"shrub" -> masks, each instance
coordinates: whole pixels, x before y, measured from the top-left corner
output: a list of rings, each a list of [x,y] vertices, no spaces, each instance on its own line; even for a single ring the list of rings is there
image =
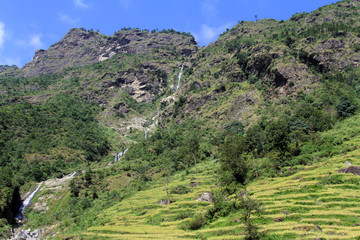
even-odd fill
[[[336,107],[337,112],[338,116],[342,118],[346,118],[350,116],[354,115],[357,108],[351,101],[346,98],[342,98],[339,103]]]
[[[159,226],[161,223],[162,221],[163,223],[164,219],[160,214],[157,214],[155,215],[150,218],[148,218],[147,223],[147,224]]]
[[[176,215],[174,218],[175,222],[177,220],[182,220],[193,216],[195,214],[191,211],[189,210],[185,210],[187,211],[184,211]]]
[[[191,219],[187,224],[186,228],[190,230],[195,230],[199,229],[205,225],[206,224],[206,220],[204,216],[205,215],[199,214],[198,214],[194,216],[195,217]]]
[[[184,185],[179,185],[171,189],[170,193],[173,194],[186,194],[192,191],[191,190],[191,189]]]
[[[244,133],[244,127],[242,123],[243,122],[238,121],[234,121],[229,124],[228,124],[224,127],[225,129],[225,134],[229,134],[231,133],[235,134],[239,134],[243,135]]]
[[[214,206],[208,209],[205,215],[207,220],[211,221],[216,219],[219,217],[224,217],[237,210],[236,204],[233,202],[225,198],[224,193],[220,191],[216,191],[213,196],[213,200]]]

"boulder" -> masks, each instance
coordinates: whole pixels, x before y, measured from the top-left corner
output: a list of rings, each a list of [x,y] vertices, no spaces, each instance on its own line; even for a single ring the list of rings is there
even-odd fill
[[[212,202],[213,200],[213,194],[209,192],[204,192],[206,193],[201,194],[199,198],[195,200],[197,201],[208,202]]]
[[[351,166],[349,167],[340,169],[336,172],[341,173],[351,173],[355,175],[360,175],[360,167],[358,166]]]
[[[160,200],[157,202],[157,204],[162,205],[167,205],[171,204],[172,201],[170,200],[162,200],[164,199]]]

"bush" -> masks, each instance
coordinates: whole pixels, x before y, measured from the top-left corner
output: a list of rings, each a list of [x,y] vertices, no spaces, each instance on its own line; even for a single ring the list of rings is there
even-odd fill
[[[219,217],[224,217],[237,210],[236,204],[233,202],[226,199],[223,192],[219,191],[215,191],[213,196],[213,200],[214,206],[208,209],[205,216],[208,221],[212,221],[218,218]]]
[[[343,98],[336,107],[337,112],[338,116],[342,118],[346,118],[351,116],[354,115],[357,108],[351,101],[345,98]]]
[[[192,191],[191,190],[191,189],[184,185],[179,185],[171,189],[170,193],[173,194],[186,194]]]
[[[206,220],[204,216],[205,215],[200,214],[196,214],[198,215],[195,215],[193,219],[191,219],[188,223],[187,221],[186,227],[187,229],[192,230],[196,230],[201,228],[206,224]]]
[[[164,218],[159,214],[157,214],[153,216],[147,220],[147,224],[158,226],[164,221]]]
[[[174,217],[175,222],[177,220],[182,220],[193,216],[194,214],[192,211],[188,210],[185,211],[180,213]]]
[[[224,127],[225,129],[225,134],[231,134],[231,133],[235,134],[239,134],[243,135],[244,133],[244,127],[242,123],[243,122],[238,121],[234,121],[229,124],[228,124]]]

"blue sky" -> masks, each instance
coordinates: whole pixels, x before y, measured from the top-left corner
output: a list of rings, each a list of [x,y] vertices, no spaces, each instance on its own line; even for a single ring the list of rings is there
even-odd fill
[[[173,28],[179,31],[192,33],[200,45],[203,46],[215,40],[226,28],[230,28],[242,20],[249,21],[255,20],[255,14],[259,19],[268,18],[274,18],[280,20],[287,20],[295,13],[312,11],[321,6],[336,2],[336,0],[211,0],[0,0],[0,65],[10,65],[14,64],[20,67],[32,60],[35,51],[39,49],[48,49],[51,45],[60,40],[67,33],[70,28],[77,27],[98,30],[103,34],[110,35],[124,27],[128,27],[153,30],[157,28],[158,30]]]

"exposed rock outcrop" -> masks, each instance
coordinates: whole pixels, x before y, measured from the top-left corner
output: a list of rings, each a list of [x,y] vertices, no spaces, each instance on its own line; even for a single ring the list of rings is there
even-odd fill
[[[87,31],[83,29],[73,28],[61,40],[53,45],[47,50],[40,49],[36,52],[32,61],[28,63],[22,68],[25,76],[35,76],[41,74],[52,74],[58,72],[67,67],[73,67],[103,61],[117,54],[123,53],[140,54],[148,54],[152,52],[157,52],[160,56],[170,58],[175,58],[177,53],[183,56],[190,56],[198,50],[197,44],[192,36],[176,33],[168,33],[141,31],[137,29],[131,30],[121,30],[117,32],[112,36],[107,36],[94,31]]]

